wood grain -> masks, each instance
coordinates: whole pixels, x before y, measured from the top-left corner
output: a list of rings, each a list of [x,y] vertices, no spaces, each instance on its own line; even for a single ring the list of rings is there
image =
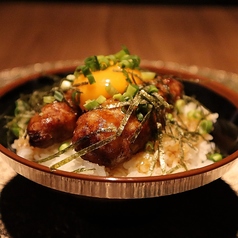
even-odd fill
[[[32,3],[1,3],[0,8],[0,70],[39,62],[74,59],[83,59],[89,55],[114,53],[120,49],[122,45],[126,45],[132,53],[137,54],[144,59],[170,61],[182,64],[213,68],[238,73],[238,49],[237,45],[238,37],[238,20],[237,7],[207,6],[172,6],[137,4],[138,5],[124,4],[93,4],[71,3]]]

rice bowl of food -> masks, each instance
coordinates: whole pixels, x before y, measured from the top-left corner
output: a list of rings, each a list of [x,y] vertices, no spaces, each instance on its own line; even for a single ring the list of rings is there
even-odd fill
[[[238,156],[237,145],[237,137],[229,134],[237,130],[237,122],[238,94],[220,83],[202,76],[191,74],[187,72],[161,67],[156,62],[146,61],[141,61],[137,55],[131,55],[128,49],[124,48],[117,53],[105,56],[99,55],[89,57],[82,62],[61,67],[55,67],[22,77],[2,88],[0,92],[2,136],[0,148],[3,159],[12,166],[16,172],[36,182],[48,187],[69,193],[86,196],[105,198],[138,198],[155,197],[173,194],[193,189],[206,184],[220,177],[230,169]],[[9,101],[7,109],[4,105],[5,100]]]

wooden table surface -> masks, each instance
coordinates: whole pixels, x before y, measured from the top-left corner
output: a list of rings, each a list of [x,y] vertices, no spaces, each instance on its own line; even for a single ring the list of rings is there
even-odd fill
[[[193,65],[231,72],[238,74],[238,7],[231,6],[227,7],[221,6],[175,6],[155,5],[107,4],[59,3],[16,3],[0,3],[0,71],[17,67],[23,67],[37,63],[67,60],[83,59],[88,56],[96,54],[110,54],[119,51],[122,45],[127,46],[131,53],[139,55],[142,59],[159,60],[186,65]],[[5,184],[6,180],[14,176],[15,172],[4,163],[0,161],[1,172],[0,177],[0,192]],[[238,188],[237,175],[238,163],[224,178],[238,194]],[[0,229],[4,237],[8,237],[6,232],[2,230],[0,223]],[[4,175],[4,170],[7,174],[7,179]]]
[[[39,62],[75,59],[83,59],[89,55],[114,53],[121,49],[121,45],[126,45],[133,54],[137,54],[144,59],[168,61],[176,62],[180,64],[193,65],[212,68],[238,73],[238,7],[232,6],[227,7],[217,6],[168,6],[162,5],[100,4],[66,3],[19,3],[0,3],[0,70],[20,66],[24,66]]]

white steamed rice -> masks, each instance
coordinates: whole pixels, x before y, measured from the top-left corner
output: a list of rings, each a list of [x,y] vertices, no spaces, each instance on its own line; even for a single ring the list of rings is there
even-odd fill
[[[76,171],[85,174],[105,176],[126,176],[130,177],[149,176],[161,175],[171,173],[181,172],[187,169],[189,170],[205,166],[213,163],[212,161],[207,159],[207,153],[214,153],[215,145],[212,141],[212,137],[209,133],[202,136],[198,136],[194,141],[190,140],[182,144],[182,151],[181,149],[181,143],[177,140],[167,135],[167,132],[172,133],[170,132],[176,133],[176,127],[172,126],[167,126],[165,132],[162,137],[162,148],[160,148],[158,157],[154,154],[147,152],[140,152],[132,157],[133,158],[114,169],[110,170],[102,166],[86,161],[81,158],[75,159],[59,168],[58,169],[66,171]],[[35,148],[29,145],[28,137],[23,137],[14,141],[12,146],[16,149],[16,153],[23,158],[36,162],[53,154],[58,152],[59,145],[55,145],[45,149]],[[194,102],[190,102],[183,108],[183,112],[180,116],[182,119],[183,123],[190,131],[194,131],[198,124],[198,120],[194,119],[188,118],[187,114],[198,106]],[[43,164],[50,167],[54,164],[75,152],[71,151],[61,156],[44,163]],[[203,107],[199,108],[207,115],[206,119],[212,120],[214,123],[218,117],[218,113],[210,113]]]

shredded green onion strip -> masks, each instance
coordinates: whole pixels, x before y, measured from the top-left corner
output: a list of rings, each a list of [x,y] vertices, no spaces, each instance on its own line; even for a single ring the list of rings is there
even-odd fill
[[[152,176],[154,169],[159,158],[160,160],[161,156],[159,152],[159,150],[156,150],[153,155],[152,163],[150,165],[149,172],[150,176]]]
[[[159,146],[158,150],[159,154],[158,152],[158,157],[160,164],[161,171],[164,176],[166,173],[166,168],[167,166],[165,160],[164,156],[165,158],[165,153],[163,147],[162,141],[162,137],[159,137]],[[152,170],[151,173],[153,172]]]
[[[82,167],[80,168],[79,168],[75,170],[71,171],[74,173],[80,173],[88,171],[92,171],[96,169],[94,168],[88,168]]]
[[[82,138],[82,139],[76,142],[77,143],[70,144],[64,148],[63,148],[56,153],[42,159],[37,161],[39,163],[43,163],[51,160],[56,158],[57,157],[58,157],[66,152],[67,152],[73,149],[85,139],[86,138]],[[109,128],[102,128],[99,130],[93,133],[95,133],[95,134],[103,132],[116,132],[117,130],[117,128],[111,127]]]

